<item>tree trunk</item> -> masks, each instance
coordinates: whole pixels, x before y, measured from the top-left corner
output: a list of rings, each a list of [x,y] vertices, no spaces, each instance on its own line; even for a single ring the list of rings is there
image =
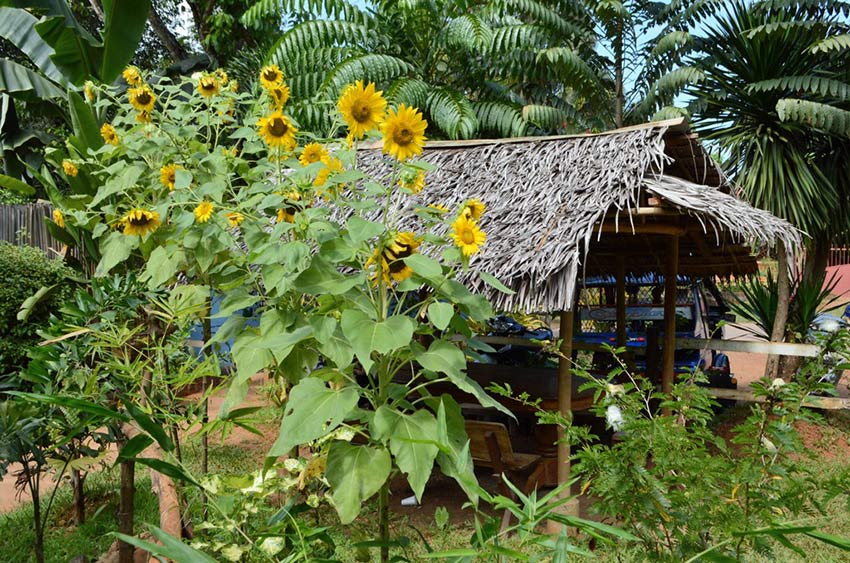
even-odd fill
[[[831,246],[831,241],[825,238],[820,238],[812,241],[807,251],[804,270],[804,274],[807,280],[812,280],[825,277]]]
[[[790,300],[790,283],[788,263],[785,245],[780,241],[777,246],[777,270],[778,300],[776,313],[770,337],[770,342],[780,342],[784,341],[789,310]],[[780,364],[780,355],[771,354],[768,357],[765,374],[766,377],[772,380],[778,377]]]
[[[84,485],[85,477],[82,472],[76,469],[72,469],[71,473],[74,503],[74,507],[75,523],[79,526],[85,523],[85,504]]]
[[[133,460],[125,460],[120,463],[120,491],[118,521],[118,531],[126,535],[134,536],[134,503],[135,487],[134,483],[135,463]],[[131,544],[121,541],[119,544],[119,563],[133,563],[134,559],[134,548]]]
[[[381,487],[379,494],[379,540],[381,544],[380,551],[380,559],[381,563],[388,563],[389,559],[389,479]]]
[[[211,0],[186,0],[192,13],[198,40],[207,55],[213,60],[217,60],[217,54],[214,48],[210,45],[206,45],[207,25],[207,20],[211,14],[216,3]]]
[[[163,22],[154,4],[152,4],[149,16],[149,21],[153,30],[171,56],[176,62],[187,58],[188,54],[186,50],[180,43],[176,37]]]
[[[209,421],[209,401],[206,396],[207,388],[207,378],[205,375],[202,380],[202,393],[204,397],[204,401],[202,419],[202,451],[201,468],[204,475],[208,474],[208,455],[209,449],[208,434],[205,428]],[[212,294],[208,301],[207,314],[203,321],[203,340],[206,347],[212,337],[211,330],[212,300]],[[207,519],[207,498],[205,492],[202,491],[201,497],[203,510],[203,518]]]
[[[622,25],[619,25],[618,34],[614,42],[615,56],[615,124],[618,129],[624,126],[624,108],[625,104],[624,91],[624,66],[623,43],[623,32]]]
[[[33,516],[35,536],[35,543],[34,547],[37,563],[45,563],[43,540],[44,532],[42,521],[40,498],[40,484],[38,471],[32,472],[28,459],[23,459],[23,468],[26,479],[26,484],[29,489],[33,505]]]

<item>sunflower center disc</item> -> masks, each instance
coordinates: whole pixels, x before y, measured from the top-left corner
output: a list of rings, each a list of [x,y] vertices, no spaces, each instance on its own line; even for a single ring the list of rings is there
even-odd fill
[[[396,144],[402,145],[406,145],[412,142],[413,138],[413,134],[410,130],[406,128],[402,128],[396,132],[393,138]]]
[[[475,242],[475,238],[474,233],[470,230],[465,230],[462,235],[462,239],[465,244],[472,244]]]
[[[270,123],[269,130],[272,135],[276,137],[281,137],[285,135],[288,129],[288,128],[284,121],[280,118],[276,118]]]
[[[264,74],[264,78],[268,81],[270,82],[274,82],[277,80],[278,76],[276,72],[272,71],[268,71]]]
[[[352,115],[357,122],[363,123],[368,121],[371,116],[371,111],[369,107],[365,102],[362,102],[352,108]]]
[[[151,100],[150,95],[146,92],[144,92],[139,95],[138,95],[136,99],[139,104],[143,105],[143,106],[148,104]]]

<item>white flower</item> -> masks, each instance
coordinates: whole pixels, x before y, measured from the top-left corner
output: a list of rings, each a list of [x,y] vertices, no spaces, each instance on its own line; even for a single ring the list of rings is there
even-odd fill
[[[766,437],[762,436],[761,441],[762,444],[767,450],[770,454],[776,454],[778,450],[775,444],[770,440]]]
[[[294,458],[286,458],[283,463],[284,467],[287,471],[291,473],[300,472],[301,468],[301,464],[299,460]]]
[[[259,549],[267,555],[272,556],[276,554],[282,550],[284,546],[283,538],[277,537],[266,537],[260,544]]]
[[[609,405],[606,410],[606,421],[609,427],[611,427],[616,433],[622,429],[624,422],[623,414],[620,408],[616,405]]]
[[[197,72],[196,72],[191,75],[191,79],[196,82],[203,76],[203,73],[199,71]]]
[[[781,378],[775,378],[771,383],[769,388],[774,391],[779,389],[787,383]]]
[[[355,434],[352,428],[340,428],[336,433],[335,439],[339,440],[349,442],[353,439]]]
[[[317,508],[319,506],[320,502],[320,497],[316,494],[310,494],[306,500],[306,504],[311,507],[313,508]]]

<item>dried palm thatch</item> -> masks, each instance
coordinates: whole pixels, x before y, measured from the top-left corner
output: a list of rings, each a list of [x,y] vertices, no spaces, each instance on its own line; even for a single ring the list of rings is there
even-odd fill
[[[791,225],[730,195],[727,182],[682,121],[673,120],[599,134],[562,137],[431,143],[421,157],[436,168],[427,175],[426,189],[417,197],[396,198],[393,213],[401,229],[418,230],[413,208],[426,204],[441,204],[453,211],[474,197],[488,207],[481,223],[489,237],[482,253],[472,259],[471,270],[463,280],[473,289],[487,294],[498,309],[531,312],[569,309],[574,302],[577,278],[589,266],[588,253],[595,244],[611,239],[619,249],[651,254],[655,245],[651,237],[634,235],[637,222],[674,224],[693,239],[695,225],[699,226],[697,245],[704,253],[690,274],[706,275],[706,265],[717,263],[719,275],[750,273],[756,264],[749,247],[770,247],[781,239],[789,250],[799,248],[802,236]],[[360,153],[361,167],[372,176],[386,180],[392,173],[391,165],[375,150],[365,150]],[[490,272],[516,292],[510,296],[492,289],[478,278],[478,271]],[[657,271],[664,258],[651,257],[647,260],[629,260],[630,271]],[[640,215],[651,195],[664,200],[649,217]],[[685,155],[674,157],[664,151],[670,144]],[[606,260],[596,260],[594,270],[606,270]],[[626,238],[605,228],[613,223],[614,229],[631,235]],[[694,179],[711,181],[714,186],[695,184]],[[607,260],[608,273],[614,272],[614,262]],[[681,254],[697,252],[685,246]],[[687,263],[680,273],[689,273]]]

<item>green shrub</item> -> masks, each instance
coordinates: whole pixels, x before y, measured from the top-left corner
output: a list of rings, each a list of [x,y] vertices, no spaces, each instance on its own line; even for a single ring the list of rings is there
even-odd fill
[[[61,261],[52,259],[39,249],[26,246],[15,246],[5,242],[0,242],[0,375],[7,374],[20,368],[26,361],[27,348],[38,339],[37,330],[45,325],[51,312],[55,310],[69,293],[69,288],[60,285],[70,271]],[[37,305],[26,322],[18,321],[16,317],[19,309],[24,301],[44,286],[50,286],[60,284],[56,291]]]

